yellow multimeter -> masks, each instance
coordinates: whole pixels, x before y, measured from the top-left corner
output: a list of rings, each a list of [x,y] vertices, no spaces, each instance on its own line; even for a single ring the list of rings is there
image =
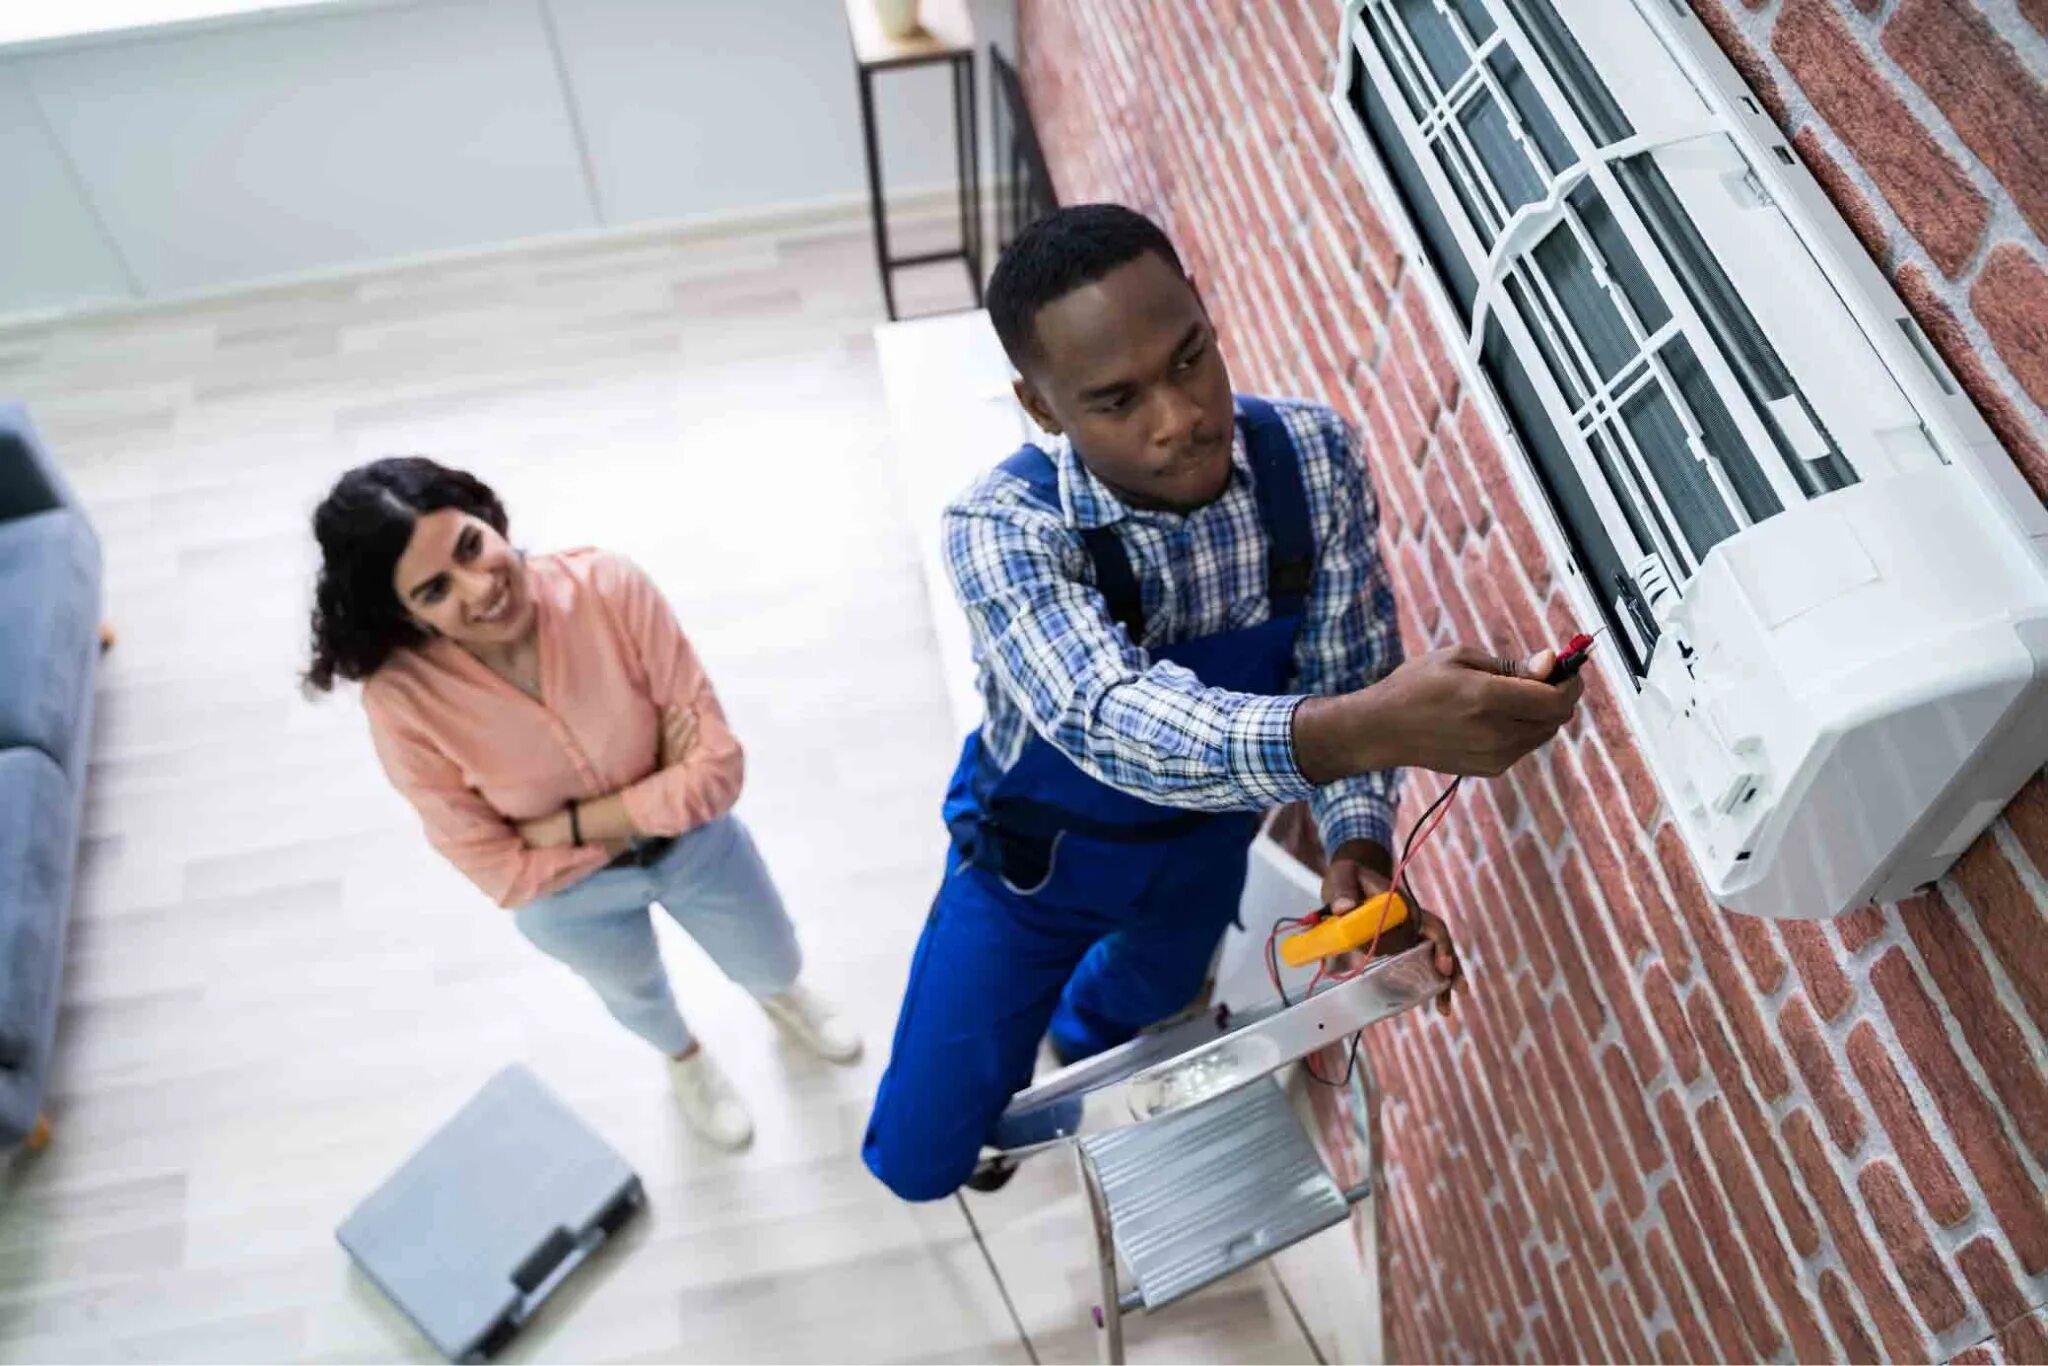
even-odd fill
[[[1391,890],[1372,897],[1350,912],[1326,918],[1309,928],[1287,936],[1278,942],[1279,957],[1290,966],[1299,967],[1368,945],[1383,932],[1409,920],[1409,909],[1402,896]]]

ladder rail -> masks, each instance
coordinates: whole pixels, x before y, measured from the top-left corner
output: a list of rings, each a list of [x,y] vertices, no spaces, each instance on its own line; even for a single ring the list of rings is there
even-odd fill
[[[1013,1159],[1073,1140],[1082,1134],[1133,1126],[1181,1112],[1273,1073],[1368,1026],[1428,1002],[1444,989],[1432,963],[1433,950],[1425,943],[1371,965],[1356,976],[1329,985],[1289,1007],[1277,1002],[1232,1016],[1219,1010],[1200,1014],[1053,1073],[1014,1096],[998,1125],[998,1134],[1019,1135],[1000,1143],[1000,1151]]]

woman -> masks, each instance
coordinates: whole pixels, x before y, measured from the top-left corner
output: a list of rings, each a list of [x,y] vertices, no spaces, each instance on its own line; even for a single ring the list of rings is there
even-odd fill
[[[752,1137],[752,1119],[679,1014],[656,946],[649,906],[657,901],[783,1028],[819,1056],[845,1064],[860,1055],[859,1036],[799,980],[800,950],[775,888],[733,806],[742,785],[743,756],[702,668],[659,590],[625,558],[590,549],[528,557],[507,543],[507,515],[493,491],[474,477],[419,457],[380,460],[345,473],[312,518],[322,557],[312,621],[311,688],[330,691],[336,678],[360,681],[377,754],[391,780],[417,810],[431,844],[503,907],[529,940],[585,977],[617,1020],[671,1057],[673,1087],[685,1121],[715,1143],[736,1148]]]

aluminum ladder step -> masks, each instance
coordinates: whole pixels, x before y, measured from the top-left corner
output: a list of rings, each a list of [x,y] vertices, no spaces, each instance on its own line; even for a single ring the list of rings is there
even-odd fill
[[[1137,1126],[1081,1138],[1082,1159],[1092,1167],[1108,1216],[1115,1248],[1132,1275],[1145,1309],[1155,1310],[1345,1219],[1349,1206],[1295,1116],[1277,1077],[1267,1076],[1199,1105]]]

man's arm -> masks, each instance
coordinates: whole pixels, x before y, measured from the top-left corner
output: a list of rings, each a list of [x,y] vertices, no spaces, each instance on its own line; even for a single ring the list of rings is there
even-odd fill
[[[1007,695],[1021,708],[1030,727],[1097,780],[1150,801],[1186,808],[1214,810],[1258,809],[1308,797],[1311,790],[1295,763],[1291,735],[1298,698],[1258,696],[1205,686],[1191,671],[1170,662],[1153,660],[1110,616],[1100,592],[1082,581],[1084,554],[1054,516],[998,502],[981,501],[949,508],[943,526],[948,569],[981,657]]]
[[[947,566],[982,659],[1034,729],[1093,778],[1159,804],[1206,810],[1258,809],[1311,797],[1315,788],[1347,777],[1412,764],[1445,772],[1495,775],[1548,738],[1570,717],[1580,691],[1577,679],[1561,687],[1504,675],[1502,663],[1471,647],[1439,651],[1402,665],[1374,685],[1336,697],[1260,696],[1207,687],[1188,669],[1153,659],[1110,620],[1101,593],[1081,581],[1082,552],[1054,518],[983,501],[949,509],[944,524]]]

